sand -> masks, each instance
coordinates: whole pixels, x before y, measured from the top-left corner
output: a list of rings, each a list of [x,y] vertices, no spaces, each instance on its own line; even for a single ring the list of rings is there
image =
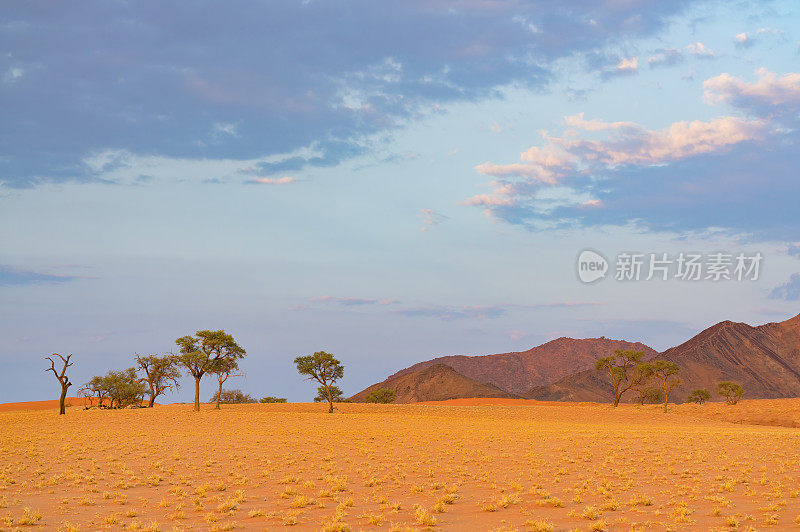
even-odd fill
[[[71,409],[62,417],[49,410],[0,412],[0,528],[10,529],[30,523],[47,530],[174,530],[257,530],[294,528],[318,530],[422,529],[471,530],[694,530],[794,529],[800,524],[800,432],[795,427],[748,424],[796,421],[800,400],[746,401],[739,405],[682,405],[665,414],[656,406],[647,406],[524,402],[476,404],[472,402],[400,405],[341,404],[333,415],[320,404],[230,405],[217,412],[209,406],[194,414],[189,404],[116,411]]]

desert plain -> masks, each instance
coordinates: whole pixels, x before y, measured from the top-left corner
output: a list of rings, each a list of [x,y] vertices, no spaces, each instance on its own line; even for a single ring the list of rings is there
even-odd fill
[[[426,530],[800,530],[800,399],[742,401],[738,404],[671,405],[666,415],[658,405],[620,405],[478,399],[404,405],[340,404],[332,415],[320,404],[223,405],[218,411],[208,404],[197,414],[187,405],[157,406],[153,409],[87,410],[73,405],[63,417],[52,410],[0,411],[0,530],[84,530]]]

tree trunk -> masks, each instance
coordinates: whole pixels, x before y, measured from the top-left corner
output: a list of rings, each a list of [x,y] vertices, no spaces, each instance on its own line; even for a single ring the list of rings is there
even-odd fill
[[[331,394],[331,389],[328,385],[328,387],[326,387],[329,401],[329,413],[333,413],[334,411],[332,393]]]
[[[195,377],[195,398],[194,411],[200,412],[200,377]]]
[[[69,386],[69,384],[66,385],[62,384],[62,389],[59,402],[59,407],[60,411],[59,414],[61,415],[65,414],[65,399],[67,394],[67,390]]]
[[[665,399],[664,404],[664,410],[665,414],[667,412],[667,408],[670,391],[664,390]]]
[[[150,390],[150,397],[148,406],[149,408],[153,408],[155,399],[155,391],[154,391],[152,382],[148,381],[149,386]]]
[[[223,382],[220,382],[218,391],[216,404],[215,409],[220,410],[221,393],[222,393],[223,386]]]

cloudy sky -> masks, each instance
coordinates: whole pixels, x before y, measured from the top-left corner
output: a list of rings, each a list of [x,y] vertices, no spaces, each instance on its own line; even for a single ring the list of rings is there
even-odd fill
[[[296,375],[291,360],[320,349],[335,353],[346,366],[343,389],[350,394],[415,361],[446,354],[479,354],[523,350],[560,336],[622,338],[665,349],[726,318],[756,324],[786,319],[800,312],[800,145],[800,10],[795,2],[573,1],[568,2],[480,0],[380,2],[103,2],[5,4],[0,15],[0,359],[4,367],[0,401],[37,400],[58,393],[41,357],[54,353],[74,353],[73,392],[92,375],[131,366],[133,354],[168,352],[176,338],[204,328],[225,328],[247,349],[246,378],[232,384],[256,396],[273,395],[308,401],[316,388]],[[650,253],[670,259],[686,254],[762,257],[757,279],[685,280],[672,271],[646,281]],[[576,257],[587,247],[609,259],[609,274],[586,285],[577,278]],[[640,281],[614,279],[620,253],[642,254],[647,261]],[[190,385],[167,400],[189,400]]]

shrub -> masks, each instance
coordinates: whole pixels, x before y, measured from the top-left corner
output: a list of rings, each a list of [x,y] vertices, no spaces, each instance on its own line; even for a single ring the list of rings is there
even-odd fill
[[[286,398],[282,398],[270,396],[264,396],[266,397],[262,397],[259,401],[261,403],[286,403],[287,399]]]
[[[388,404],[394,402],[395,398],[395,391],[385,388],[380,388],[373,391],[369,393],[365,399],[365,401],[371,403],[375,403]]]
[[[219,402],[225,404],[247,404],[257,402],[254,398],[238,389],[232,390],[222,390],[221,397]],[[219,392],[217,392],[211,398],[210,402],[217,402],[217,396]]]

